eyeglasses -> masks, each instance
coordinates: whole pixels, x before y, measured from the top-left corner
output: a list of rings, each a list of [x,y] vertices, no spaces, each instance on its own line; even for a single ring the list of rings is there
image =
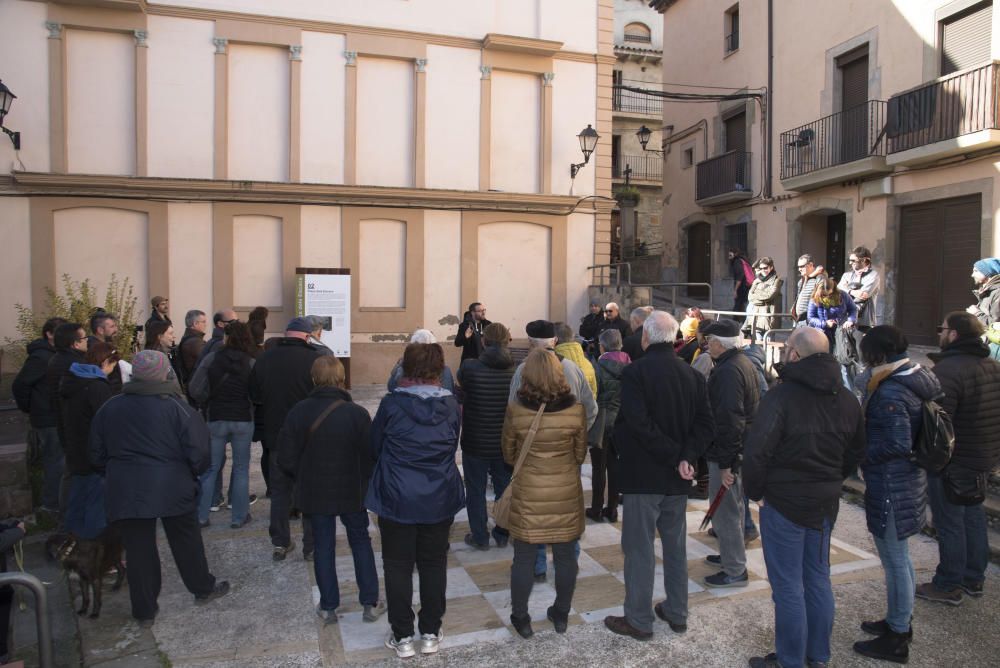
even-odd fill
[[[796,266],[799,269],[803,269],[807,267],[809,265],[804,264],[800,264]]]
[[[953,328],[946,327],[942,326],[937,326],[936,330],[939,335],[945,331],[954,331]]]
[[[611,309],[608,309],[604,310],[604,313],[609,314],[611,314],[615,312],[615,311]]]
[[[81,336],[83,337],[78,337],[77,336],[76,341],[83,341],[88,339],[88,337],[87,336]]]

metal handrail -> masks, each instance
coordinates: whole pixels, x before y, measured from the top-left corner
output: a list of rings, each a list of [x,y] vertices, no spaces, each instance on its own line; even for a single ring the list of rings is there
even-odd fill
[[[623,266],[626,267],[627,278],[625,282],[631,285],[631,265],[627,262],[618,262],[616,263],[611,263],[588,266],[586,270],[591,271],[597,269],[601,269],[600,276],[600,282],[595,284],[599,287],[604,287],[611,284],[604,282],[604,268],[612,269]],[[615,284],[617,288],[621,285],[621,271],[615,272]]]
[[[755,340],[757,332],[756,318],[782,318],[780,319],[789,318],[794,321],[797,317],[795,313],[786,312],[784,313],[759,313],[751,314],[749,317],[753,318],[753,325],[751,329],[751,335]],[[742,317],[747,316],[747,311],[731,311],[708,309],[701,309],[702,315],[715,315],[717,320],[722,316],[727,316]]]
[[[0,573],[0,587],[8,585],[22,585],[32,591],[36,600],[36,628],[38,637],[39,657],[39,664],[41,668],[54,668],[51,629],[49,623],[47,607],[47,598],[43,583],[36,577],[28,573],[16,572]],[[2,632],[7,633],[6,628]]]
[[[792,329],[771,329],[764,333],[762,340],[762,345],[765,355],[765,372],[769,372],[772,370],[775,363],[769,354],[769,349],[768,345],[770,338],[771,340],[776,333],[790,334],[796,330]],[[772,346],[770,350],[777,351],[776,347]]]
[[[703,282],[663,282],[659,283],[631,284],[635,287],[668,288],[672,289],[671,298],[671,303],[676,306],[677,304],[677,288],[684,287],[704,287],[708,289],[709,299],[709,304],[714,306],[714,292],[711,284]]]

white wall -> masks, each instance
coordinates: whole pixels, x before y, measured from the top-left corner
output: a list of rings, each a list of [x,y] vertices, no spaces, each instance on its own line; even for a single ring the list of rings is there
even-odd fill
[[[480,64],[482,55],[476,50],[429,45],[427,49],[427,101],[425,183],[427,188],[437,188],[479,190],[479,162]]]
[[[583,158],[577,136],[589,124],[596,127],[596,101],[594,97],[596,86],[596,65],[567,61],[554,61],[555,76],[553,83],[553,106],[552,189],[554,194],[568,195],[571,185],[569,165],[581,162]],[[576,196],[592,195],[595,191],[596,159],[592,155],[590,163],[578,173],[573,191]]]
[[[491,172],[491,188],[509,192],[536,193],[540,190],[541,78],[537,75],[495,71],[492,73]]]
[[[135,174],[135,41],[132,35],[95,31],[66,29],[63,36],[66,41],[66,64],[68,168],[70,172],[96,174]]]
[[[234,301],[236,306],[250,306],[263,305],[269,307],[283,306],[282,245],[282,219],[273,216],[251,215],[241,215],[233,217]]]
[[[120,279],[128,278],[138,299],[137,306],[140,310],[149,304],[145,300],[149,292],[148,267],[148,216],[145,212],[93,207],[85,207],[54,211],[55,265],[57,278],[67,273],[75,282],[89,279],[95,290],[99,302],[104,299],[110,277],[113,273]]]
[[[0,342],[6,337],[17,337],[15,304],[19,303],[28,307],[33,307],[31,296],[29,198],[0,197],[0,236],[4,249],[4,261],[0,263]]]
[[[359,307],[380,308],[406,308],[406,254],[407,234],[406,223],[402,221],[370,219],[360,221],[359,238],[359,265],[358,271],[359,289]]]
[[[461,212],[425,210],[424,215],[424,306],[423,326],[433,332],[440,342],[447,342],[447,337],[455,334],[455,325],[438,322],[450,315],[460,318],[465,309],[461,303]]]
[[[539,37],[539,19],[538,0],[504,0],[495,3],[493,28],[495,32],[508,35],[518,35],[535,38]]]
[[[506,324],[514,337],[524,337],[524,326],[530,321],[549,318],[551,274],[551,233],[549,227],[521,222],[501,222],[478,226],[478,298],[488,309],[488,319]]]
[[[150,15],[148,19],[148,175],[160,177],[213,178],[214,118],[214,22]]]
[[[50,167],[50,140],[48,105],[48,48],[45,25],[47,4],[6,0],[0,3],[0,26],[4,26],[0,47],[0,63],[6,64],[2,75],[4,83],[17,97],[12,104],[3,124],[10,129],[21,133],[21,149],[19,157],[24,167],[17,163],[13,143],[5,136],[0,137],[0,173],[6,173],[13,169],[26,169],[30,171],[47,171]]]
[[[362,185],[399,186],[413,186],[414,126],[414,89],[415,67],[413,61],[359,57],[357,61],[357,184]]]
[[[229,44],[229,92],[228,103],[229,125],[228,177],[235,180],[287,181],[289,160],[289,116],[290,74],[289,53],[287,49],[268,46]]]
[[[539,0],[540,26],[540,38],[563,42],[563,49],[593,53],[597,51],[597,4],[595,0]],[[655,16],[660,16],[653,9],[648,10]]]
[[[169,294],[173,319],[179,323],[187,310],[194,309],[202,310],[210,316],[216,309],[213,297],[213,215],[211,203],[191,202],[171,202],[167,204],[168,210],[168,236],[170,285]]]
[[[301,96],[301,181],[313,183],[343,183],[344,125],[345,106],[344,101],[345,60],[343,55],[345,39],[343,35],[303,31],[302,35]]]
[[[341,208],[333,206],[302,206],[300,210],[301,222],[301,266],[313,268],[340,268],[342,263],[341,218]]]
[[[591,272],[586,268],[593,264],[595,221],[593,214],[575,213],[568,216],[567,245],[566,290],[567,322],[576,331],[581,318],[589,313],[588,288],[591,282]]]

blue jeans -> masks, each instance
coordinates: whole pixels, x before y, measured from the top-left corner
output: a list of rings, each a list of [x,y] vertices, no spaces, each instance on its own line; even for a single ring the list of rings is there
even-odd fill
[[[539,544],[536,548],[536,556],[534,570],[534,576],[543,575],[547,573],[547,563],[546,544]],[[574,556],[578,559],[581,550],[579,540],[573,541],[574,547]]]
[[[232,524],[241,524],[247,515],[249,506],[249,471],[251,439],[254,431],[253,421],[210,421],[208,426],[211,437],[211,466],[200,477],[201,489],[198,512],[199,521],[203,523],[208,521],[214,493],[216,479],[220,477],[225,455],[226,444],[230,442],[233,452],[233,461],[231,478],[230,501],[232,505]]]
[[[835,606],[830,579],[830,567],[829,556],[832,525],[824,520],[824,530],[810,529],[791,522],[765,501],[765,505],[760,509],[760,526],[765,561],[775,607],[775,642],[777,656],[782,668],[802,668],[807,660],[827,663],[830,658],[830,641],[833,625]]]
[[[949,591],[963,584],[975,585],[984,583],[986,569],[989,562],[989,548],[986,517],[983,505],[965,506],[952,504],[946,499],[943,480],[940,475],[927,474],[928,495],[934,526],[938,535],[939,563],[932,581],[938,589]]]
[[[312,527],[314,546],[314,571],[318,588],[320,592],[320,608],[331,612],[340,606],[340,596],[335,564],[336,523],[337,515],[324,515],[310,514],[308,518]],[[339,515],[340,521],[345,527],[354,563],[355,576],[359,590],[359,600],[362,605],[376,605],[378,601],[379,586],[373,550],[368,530],[369,524],[368,513],[363,510]]]
[[[873,536],[874,541],[884,569],[887,591],[887,611],[886,620],[891,630],[897,633],[906,633],[910,628],[910,620],[913,611],[915,590],[915,575],[908,549],[908,538],[898,539],[894,517],[894,512],[891,507],[885,518],[886,525],[884,537]]]
[[[510,481],[511,475],[502,458],[487,459],[463,454],[463,467],[469,523],[474,542],[480,545],[488,544],[489,540],[486,501],[486,489],[487,475],[491,476],[493,483],[494,499],[499,500]],[[492,533],[498,543],[508,536],[508,532],[503,527],[495,527]]]

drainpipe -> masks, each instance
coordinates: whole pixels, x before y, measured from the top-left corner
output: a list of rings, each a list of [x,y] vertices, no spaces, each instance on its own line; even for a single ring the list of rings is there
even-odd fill
[[[772,194],[772,171],[773,121],[774,114],[773,107],[773,65],[774,61],[773,46],[773,0],[768,0],[767,9],[767,62],[766,131],[765,164],[766,173],[764,191],[764,198],[770,198]]]

